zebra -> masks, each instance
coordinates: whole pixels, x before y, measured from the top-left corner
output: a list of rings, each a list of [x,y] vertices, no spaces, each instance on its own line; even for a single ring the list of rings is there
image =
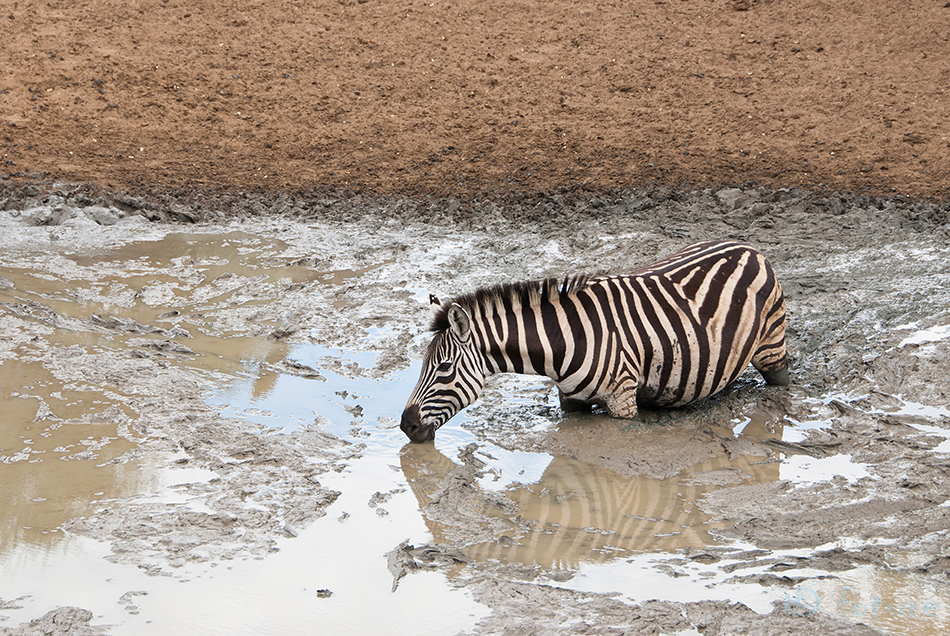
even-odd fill
[[[436,429],[478,398],[488,375],[505,372],[546,375],[555,381],[563,410],[574,411],[600,406],[612,417],[633,418],[639,405],[653,408],[678,407],[717,393],[734,381],[750,362],[772,386],[790,384],[785,339],[785,304],[781,286],[765,257],[750,246],[732,241],[707,241],[692,245],[628,275],[595,277],[580,275],[495,285],[442,302],[434,295],[429,296],[434,315],[430,329],[435,332],[423,358],[421,374],[402,414],[401,429],[414,443],[434,440]]]

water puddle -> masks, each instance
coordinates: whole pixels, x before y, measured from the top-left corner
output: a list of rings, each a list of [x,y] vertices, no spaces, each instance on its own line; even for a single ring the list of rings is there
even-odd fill
[[[782,597],[775,590],[767,587],[734,581],[735,575],[721,567],[722,563],[711,563],[677,557],[664,553],[637,555],[585,567],[569,579],[558,584],[563,587],[577,591],[619,595],[621,599],[633,604],[652,598],[685,603],[709,600],[740,602],[757,612],[765,614],[771,612],[773,603]],[[754,547],[736,542],[732,547],[738,552]],[[767,566],[751,568],[746,573],[761,573]]]
[[[871,476],[866,465],[854,462],[850,454],[843,454],[820,458],[814,458],[802,455],[791,455],[782,462],[779,478],[790,482],[798,486],[810,485],[825,481],[829,481],[836,477],[842,477],[850,481],[856,481],[862,478]]]
[[[180,363],[234,377],[249,376],[256,366],[284,358],[284,344],[262,338],[231,337],[223,330],[208,327],[216,309],[236,302],[223,282],[238,278],[277,282],[314,280],[330,275],[297,266],[264,267],[261,263],[282,247],[281,242],[238,233],[219,235],[170,234],[158,241],[136,242],[95,254],[69,254],[32,260],[36,268],[0,268],[0,319],[15,323],[18,337],[9,349],[0,350],[0,403],[4,425],[0,432],[0,503],[5,512],[0,527],[0,548],[17,543],[30,533],[51,534],[66,520],[86,514],[105,500],[120,499],[153,489],[153,478],[136,462],[115,461],[135,445],[128,426],[140,415],[128,405],[128,395],[89,384],[61,380],[60,368],[48,358],[51,350],[66,351],[61,364],[69,366],[71,358],[129,348],[165,356],[170,364]],[[154,291],[179,289],[191,294],[186,298]],[[274,375],[261,374],[254,382],[265,383]]]
[[[696,504],[705,492],[718,487],[778,479],[779,465],[760,456],[741,456],[731,459],[721,458],[691,467],[679,476],[664,480],[641,476],[634,478],[567,457],[517,453],[519,462],[512,462],[511,453],[494,447],[479,453],[491,473],[491,484],[482,479],[481,486],[495,490],[513,503],[523,521],[532,528],[522,536],[514,527],[498,541],[468,546],[466,554],[480,561],[493,560],[537,566],[546,569],[575,570],[584,564],[608,561],[637,552],[671,552],[688,547],[701,547],[717,543],[711,532],[725,525],[710,522],[710,516],[701,512]],[[421,508],[426,505],[457,464],[433,447],[421,446],[405,448],[400,457],[402,470]],[[510,509],[487,503],[478,513],[503,518],[510,514]],[[439,523],[427,520],[428,528],[437,542],[444,542],[445,530]],[[526,465],[531,472],[542,471],[534,478],[524,475]]]
[[[359,433],[351,427],[340,427],[337,423],[355,420],[362,422],[363,401],[378,400],[387,406],[379,411],[384,418],[399,414],[391,407],[402,399],[399,391],[405,391],[408,380],[384,382],[340,373],[344,369],[370,369],[376,357],[371,353],[359,353],[319,346],[304,346],[296,345],[280,351],[287,354],[279,359],[270,358],[257,367],[257,375],[249,375],[214,391],[208,401],[219,408],[222,414],[243,418],[269,427],[291,432],[319,417],[333,434],[343,436]],[[297,374],[284,373],[273,364],[281,360],[287,360]]]
[[[281,328],[280,320],[258,315],[255,308],[273,304],[281,289],[311,283],[333,289],[373,269],[319,270],[278,257],[286,246],[279,240],[233,232],[224,234],[174,234],[91,253],[19,258],[16,265],[0,268],[0,317],[19,335],[0,351],[0,401],[4,425],[0,431],[0,583],[1,619],[15,625],[63,604],[89,608],[118,635],[199,631],[207,634],[245,632],[255,623],[261,632],[310,634],[314,623],[336,631],[417,633],[417,606],[434,602],[444,609],[422,633],[452,633],[472,624],[485,610],[447,584],[438,572],[411,577],[395,596],[384,556],[402,537],[426,532],[411,497],[388,502],[388,507],[403,514],[389,515],[367,505],[378,485],[393,481],[394,470],[378,457],[394,462],[404,441],[399,429],[372,427],[377,444],[343,473],[320,481],[343,492],[332,511],[341,521],[325,519],[292,540],[281,540],[280,551],[263,561],[180,567],[171,580],[107,562],[109,546],[66,534],[59,528],[69,520],[130,499],[137,506],[161,505],[210,514],[197,486],[219,477],[212,471],[178,467],[185,454],[132,455],[139,437],[130,430],[139,417],[130,394],[63,379],[54,351],[76,358],[129,351],[203,374],[208,381],[208,404],[219,406],[221,413],[288,433],[318,421],[329,433],[358,442],[367,437],[363,408],[392,415],[412,382],[380,382],[342,373],[373,365],[374,356],[318,347],[290,347],[270,334]],[[378,611],[360,612],[368,598]]]
[[[938,325],[927,329],[919,330],[908,336],[899,343],[898,348],[904,347],[908,345],[919,345],[937,342],[950,338],[950,325]]]
[[[25,355],[21,360],[7,359],[0,366],[0,409],[3,425],[0,429],[0,540],[0,555],[22,542],[49,544],[62,535],[55,530],[68,519],[87,514],[104,500],[127,497],[148,488],[148,479],[142,476],[134,465],[113,461],[135,445],[129,441],[127,429],[132,415],[117,397],[84,387],[66,386]]]
[[[849,623],[864,623],[880,629],[886,633],[931,636],[946,634],[950,628],[950,583],[902,571],[890,571],[870,566],[861,566],[832,577],[817,577],[799,585],[783,599],[787,611],[803,617],[818,613]]]
[[[438,572],[418,572],[404,578],[395,593],[385,554],[406,538],[415,543],[449,543],[454,528],[423,513],[461,462],[460,451],[473,443],[480,468],[471,486],[475,517],[488,518],[493,535],[465,547],[473,567],[500,562],[553,572],[558,585],[584,591],[618,592],[631,600],[738,599],[763,612],[784,592],[733,582],[717,567],[694,563],[673,577],[663,563],[686,550],[723,545],[714,532],[727,526],[702,512],[697,502],[714,489],[787,480],[801,486],[842,476],[855,481],[869,472],[846,455],[824,458],[741,453],[712,458],[667,479],[630,477],[569,457],[507,450],[479,440],[463,426],[465,413],[440,432],[435,445],[408,445],[396,421],[418,374],[418,363],[378,379],[376,353],[283,341],[281,312],[261,312],[297,285],[339,286],[354,282],[379,265],[349,270],[320,269],[319,263],[285,258],[286,244],[275,238],[229,231],[221,234],[175,234],[87,253],[23,257],[0,268],[0,318],[14,335],[0,343],[0,511],[0,601],[9,602],[0,613],[12,626],[62,604],[89,608],[117,634],[204,633],[312,633],[313,624],[325,632],[441,634],[469,628],[487,611]],[[219,478],[210,470],[176,467],[188,457],[184,451],[136,456],[139,395],[63,378],[79,359],[127,351],[192,371],[206,380],[206,404],[225,417],[257,424],[260,435],[286,435],[314,426],[361,449],[341,470],[319,475],[320,485],[342,492],[324,516],[264,558],[184,565],[173,576],[157,577],[106,560],[107,546],[62,532],[64,522],[128,500],[176,506],[211,514],[199,490],[178,488]],[[880,613],[900,599],[883,588],[888,575],[865,570],[806,588],[822,600],[855,593],[851,607],[872,607],[877,593]],[[796,441],[815,422],[777,423],[767,414],[753,413],[721,426],[721,435],[757,442],[772,439]],[[366,327],[366,342],[390,336],[378,327]],[[421,625],[418,607],[438,607]],[[449,577],[467,577],[461,564]],[[513,407],[513,401],[496,405],[500,413]],[[344,301],[327,296],[328,308]],[[318,339],[298,332],[296,341]]]

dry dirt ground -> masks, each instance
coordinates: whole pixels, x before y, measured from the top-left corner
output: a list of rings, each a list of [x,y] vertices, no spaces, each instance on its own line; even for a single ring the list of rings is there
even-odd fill
[[[43,176],[136,191],[201,186],[274,190],[334,187],[363,192],[452,196],[507,192],[543,192],[566,185],[599,188],[650,183],[702,186],[749,182],[775,186],[811,186],[944,198],[950,182],[950,127],[946,121],[950,71],[950,4],[944,0],[883,1],[733,0],[606,2],[305,0],[169,0],[1,1],[0,6],[0,172],[18,180]]]

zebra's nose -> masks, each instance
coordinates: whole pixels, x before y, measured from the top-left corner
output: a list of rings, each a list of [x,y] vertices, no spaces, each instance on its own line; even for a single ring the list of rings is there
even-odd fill
[[[421,415],[419,405],[411,405],[406,408],[402,415],[400,427],[403,432],[408,436],[411,441],[420,443],[434,440],[435,432],[435,428],[431,426],[424,426],[421,421]]]

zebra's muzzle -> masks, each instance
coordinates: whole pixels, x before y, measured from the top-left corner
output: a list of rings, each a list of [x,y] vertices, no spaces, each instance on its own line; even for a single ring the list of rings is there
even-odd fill
[[[435,436],[436,427],[429,425],[424,425],[421,420],[421,415],[419,405],[411,405],[406,408],[402,415],[400,427],[411,441],[419,443],[433,441]]]

